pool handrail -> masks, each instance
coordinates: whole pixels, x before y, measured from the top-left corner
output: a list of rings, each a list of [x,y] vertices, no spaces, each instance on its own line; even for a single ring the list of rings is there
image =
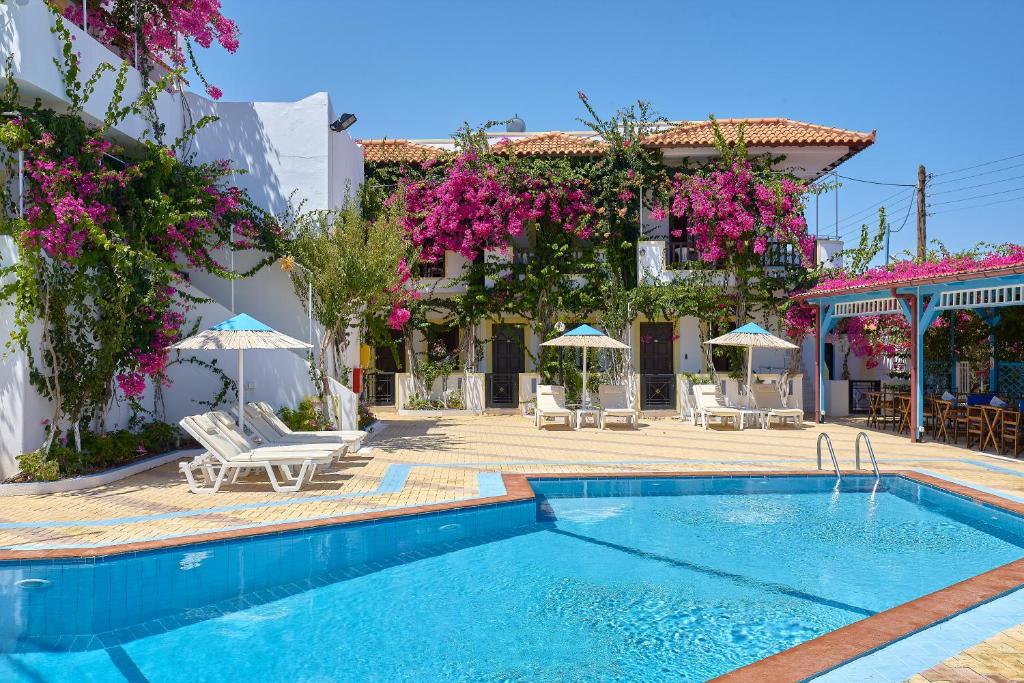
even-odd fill
[[[824,439],[828,448],[830,457],[838,480],[841,480],[841,475],[840,470],[831,439],[827,433],[828,432],[821,432],[818,437],[816,445],[817,455],[817,466],[820,471],[822,468],[822,460],[821,445],[822,439]]]
[[[855,468],[860,471],[860,446],[862,437],[866,444],[868,453],[876,479],[880,479],[880,472],[869,436],[865,431],[861,431],[856,435],[855,442]]]

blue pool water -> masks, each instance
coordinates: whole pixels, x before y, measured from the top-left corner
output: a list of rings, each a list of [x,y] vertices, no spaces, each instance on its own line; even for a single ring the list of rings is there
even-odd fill
[[[539,502],[517,503],[84,562],[0,564],[0,681],[359,681],[703,681],[896,605],[1024,556],[1023,519],[898,477],[887,477],[876,492],[872,477],[848,477],[838,491],[829,477],[736,478],[698,479],[561,480],[533,482]]]

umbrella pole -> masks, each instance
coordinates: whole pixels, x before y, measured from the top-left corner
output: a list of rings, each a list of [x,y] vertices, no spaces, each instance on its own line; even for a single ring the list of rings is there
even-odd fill
[[[244,349],[238,349],[238,408],[239,428],[242,433],[245,434],[244,389]]]
[[[582,397],[582,408],[587,410],[587,351],[588,351],[587,347],[582,347],[583,359],[583,374]]]
[[[751,390],[752,378],[752,358],[753,346],[748,346],[748,361],[747,384],[747,395],[746,399],[748,408],[751,408],[752,388]]]

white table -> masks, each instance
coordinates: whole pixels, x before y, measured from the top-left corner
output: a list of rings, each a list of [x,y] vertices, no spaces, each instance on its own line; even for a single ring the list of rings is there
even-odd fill
[[[740,415],[739,428],[741,430],[745,428],[745,423],[751,419],[758,424],[761,429],[767,429],[767,411],[749,408],[739,408]]]
[[[591,407],[586,408],[580,408],[575,410],[575,430],[580,430],[588,419],[593,427],[599,427],[600,423],[600,409]]]

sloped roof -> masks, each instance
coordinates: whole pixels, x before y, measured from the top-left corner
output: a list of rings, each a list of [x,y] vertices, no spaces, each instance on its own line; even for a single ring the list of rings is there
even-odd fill
[[[864,149],[875,142],[875,131],[867,133],[801,122],[783,118],[728,118],[716,120],[727,142],[736,142],[740,124],[744,124],[744,136],[746,144],[751,147],[821,146],[846,146],[856,150]],[[714,133],[711,121],[689,122],[649,136],[642,142],[646,147],[667,148],[710,147],[714,145]]]
[[[536,157],[588,157],[599,156],[606,146],[604,142],[586,138],[571,134],[558,131],[549,131],[512,140],[504,139],[491,146],[497,152],[507,151],[518,155]]]
[[[445,154],[446,150],[401,139],[370,139],[356,141],[364,148],[364,161],[371,163],[415,163],[437,158]]]

